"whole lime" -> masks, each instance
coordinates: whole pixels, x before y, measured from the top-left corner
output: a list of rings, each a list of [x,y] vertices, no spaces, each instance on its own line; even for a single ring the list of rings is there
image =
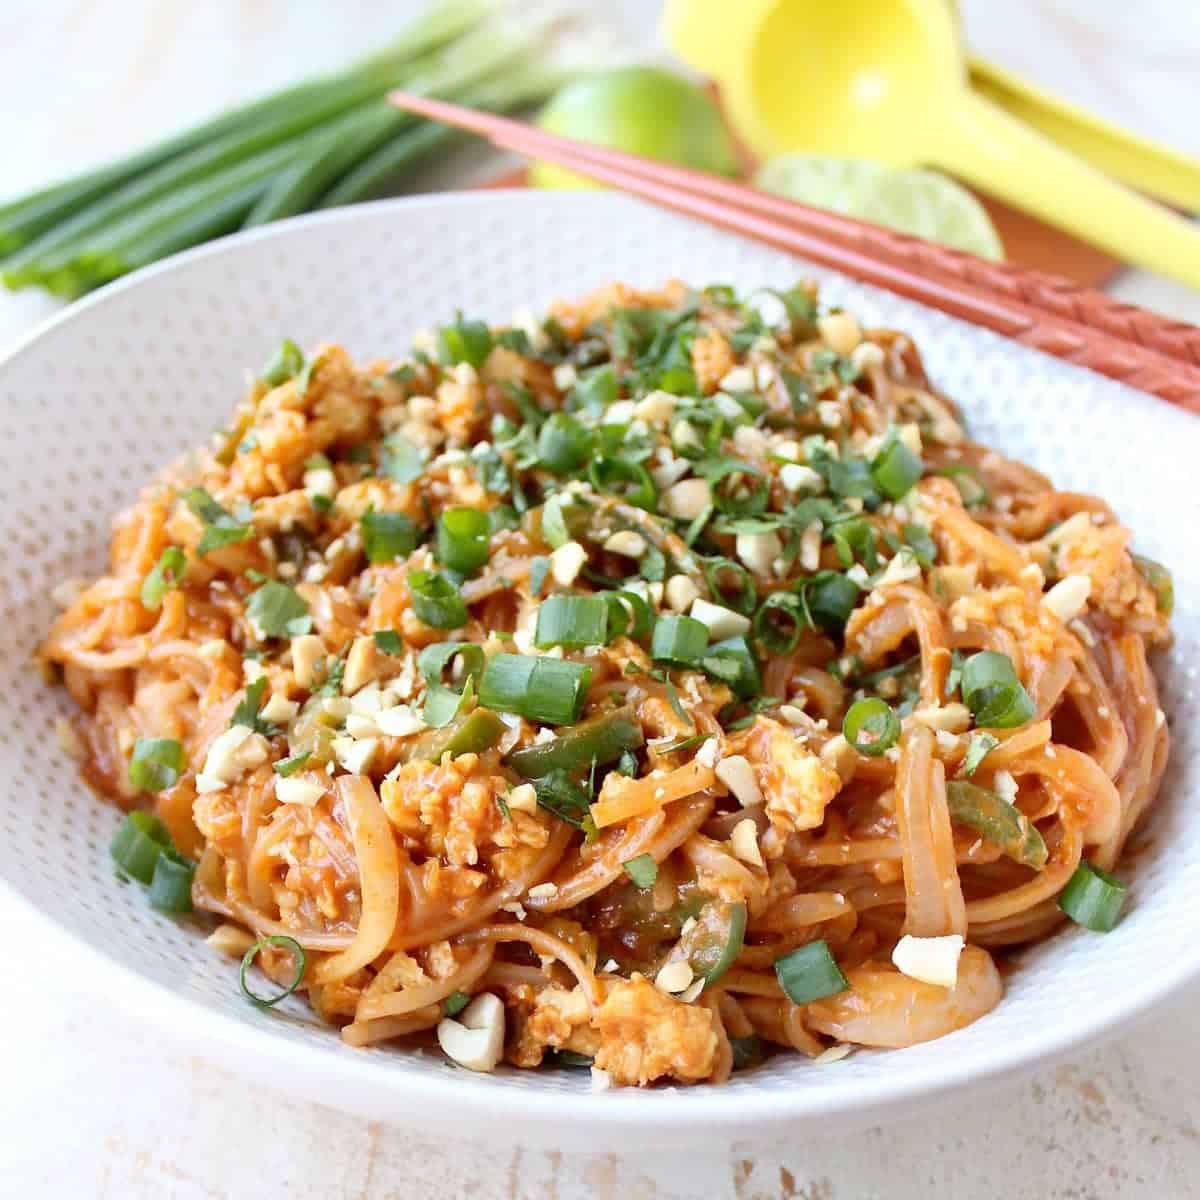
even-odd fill
[[[543,129],[572,138],[718,174],[733,175],[737,168],[733,145],[716,104],[704,91],[673,73],[653,67],[633,66],[599,71],[576,80],[559,92],[544,110],[538,122]],[[599,186],[577,174],[541,161],[532,166],[529,179],[536,186],[546,188],[585,188]]]

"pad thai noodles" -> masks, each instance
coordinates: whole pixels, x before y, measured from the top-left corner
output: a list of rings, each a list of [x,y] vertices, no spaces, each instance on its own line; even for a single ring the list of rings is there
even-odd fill
[[[421,1039],[469,1069],[591,1067],[594,1086],[725,1080],[782,1049],[828,1062],[855,1047],[903,1047],[953,1033],[1000,1003],[1006,949],[1041,940],[1067,920],[1101,933],[1117,924],[1126,885],[1112,873],[1131,830],[1155,800],[1169,739],[1147,653],[1169,642],[1170,574],[1133,552],[1130,532],[1100,498],[1056,490],[1043,475],[969,439],[960,410],[930,383],[912,340],[820,303],[814,286],[750,294],[671,283],[656,292],[615,285],[497,328],[465,317],[418,337],[409,356],[356,368],[342,348],[281,346],[211,447],[173,464],[114,525],[109,572],[56,590],[63,607],[39,654],[82,711],[58,730],[90,785],[128,811],[111,852],[163,911],[215,914],[210,944],[242,961],[230,983],[265,1008],[295,991],[352,1046]]]

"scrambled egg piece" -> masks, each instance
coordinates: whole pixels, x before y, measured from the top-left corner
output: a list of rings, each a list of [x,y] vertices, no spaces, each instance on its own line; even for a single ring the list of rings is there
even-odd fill
[[[473,867],[485,858],[502,880],[514,877],[531,855],[544,847],[549,839],[549,815],[540,810],[533,814],[515,811],[506,819],[497,801],[510,787],[503,777],[489,773],[478,754],[466,754],[437,763],[416,760],[401,767],[394,777],[384,781],[379,792],[385,812],[409,850],[423,851],[430,859],[443,860],[452,867]]]
[[[742,737],[740,745],[731,744],[731,752],[744,754],[753,766],[760,789],[765,799],[765,811],[773,826],[782,832],[788,833],[815,828],[822,824],[824,811],[843,786],[840,776],[797,739],[790,729],[774,720],[760,716]]]
[[[508,1060],[521,1067],[539,1066],[546,1049],[564,1049],[594,1057],[594,1065],[607,1071],[615,1085],[643,1085],[666,1076],[682,1081],[699,1081],[712,1074],[718,1043],[711,1013],[706,1008],[690,1005],[664,993],[638,973],[629,980],[608,983],[606,998],[593,1015],[580,988],[548,987],[535,994],[532,988],[522,986],[509,1009],[517,1031],[507,1050]]]

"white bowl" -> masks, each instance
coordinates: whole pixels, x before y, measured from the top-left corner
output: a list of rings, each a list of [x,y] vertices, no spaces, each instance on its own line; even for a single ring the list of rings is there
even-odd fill
[[[1190,546],[1199,526],[1200,421],[1140,394],[881,291],[611,194],[487,193],[388,202],[293,220],[191,252],[112,286],[53,320],[0,363],[0,649],[0,877],[80,949],[85,971],[47,986],[88,986],[257,1079],[370,1115],[428,1128],[592,1151],[820,1131],[911,1113],[915,1104],[1046,1062],[1113,1030],[1199,972],[1200,942],[1187,930],[1200,888],[1200,821],[1190,811],[1200,797],[1193,726],[1200,568]],[[95,571],[104,561],[110,520],[155,470],[227,419],[246,378],[287,335],[304,344],[337,339],[362,358],[403,353],[413,333],[463,311],[496,320],[616,278],[649,285],[675,275],[695,284],[783,285],[811,275],[865,320],[913,333],[936,383],[964,403],[976,435],[1050,473],[1059,486],[1102,493],[1137,533],[1138,547],[1175,570],[1177,642],[1159,664],[1176,740],[1158,806],[1131,874],[1133,902],[1118,929],[1105,937],[1070,928],[1023,956],[1000,1008],[964,1031],[905,1051],[857,1054],[828,1068],[785,1055],[722,1086],[590,1093],[587,1072],[506,1072],[487,1078],[453,1068],[434,1052],[348,1049],[299,1002],[265,1015],[239,997],[235,966],[203,945],[198,925],[155,914],[139,888],[116,882],[106,846],[119,816],[89,793],[52,735],[54,716],[70,711],[66,695],[43,687],[28,659],[53,614],[49,589],[64,577]]]

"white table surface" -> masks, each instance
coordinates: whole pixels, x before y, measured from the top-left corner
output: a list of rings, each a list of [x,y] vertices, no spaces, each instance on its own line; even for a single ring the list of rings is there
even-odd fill
[[[1026,1080],[865,1133],[793,1144],[640,1156],[572,1156],[522,1149],[515,1129],[509,1153],[481,1155],[244,1083],[133,1020],[90,991],[71,955],[22,909],[0,899],[0,1196],[210,1200],[246,1196],[314,1200],[448,1197],[625,1200],[914,1200],[934,1196],[1027,1200],[1170,1199],[1200,1195],[1200,992],[1180,998],[1116,1040]],[[92,163],[268,85],[354,55],[402,24],[414,0],[242,0],[73,0],[5,0],[0,18],[0,192],[17,191]],[[1104,115],[1199,156],[1200,4],[1181,0],[964,0],[968,36],[977,50]],[[1200,295],[1141,273],[1118,282],[1121,296],[1200,322]],[[656,4],[647,0],[592,5],[627,45],[651,45]],[[58,307],[44,296],[0,294],[0,346],[29,329]],[[478,158],[440,173],[445,180],[479,174]]]

